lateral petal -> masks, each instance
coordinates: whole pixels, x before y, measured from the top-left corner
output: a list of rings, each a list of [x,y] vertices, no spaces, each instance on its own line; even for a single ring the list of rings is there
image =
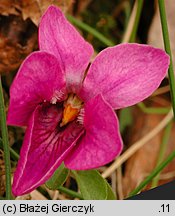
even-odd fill
[[[92,46],[87,42],[86,42],[76,29],[69,23],[60,9],[54,6],[50,6],[45,13],[42,18],[39,27],[39,41],[40,49],[49,52],[57,57],[61,57],[63,65],[65,69],[68,89],[71,91],[76,92],[79,88],[84,75],[85,70],[88,65],[91,56],[93,52]]]
[[[85,135],[82,136],[73,150],[66,158],[64,162],[67,167],[71,169],[79,170],[83,170],[96,168],[104,165],[110,162],[118,155],[119,155],[122,149],[122,141],[119,130],[119,125],[117,117],[115,113],[109,104],[105,102],[101,95],[99,95],[87,102],[84,107],[85,111],[84,119]]]
[[[111,47],[104,50],[98,55],[92,64],[86,77],[83,86],[84,86],[81,93],[82,97],[86,100],[91,97],[93,97],[99,93],[102,93],[106,101],[110,103],[113,108],[117,109],[133,105],[143,100],[147,97],[151,95],[158,87],[165,76],[167,72],[169,64],[169,57],[164,51],[147,45],[135,44],[121,44],[114,47]]]
[[[82,134],[82,127],[74,122],[70,123],[65,129],[59,127],[59,123],[61,119],[62,115],[62,109],[57,105],[52,105],[48,103],[44,103],[43,105],[38,105],[33,114],[30,120],[29,125],[26,131],[24,142],[22,146],[20,154],[20,158],[18,162],[17,168],[14,174],[14,179],[12,189],[14,195],[20,195],[25,194],[30,192],[50,178],[51,176],[74,146],[77,140]]]
[[[48,53],[41,51],[37,51],[39,52],[34,52],[28,56],[21,66],[11,86],[10,91],[10,104],[9,106],[7,122],[11,125],[26,126],[30,117],[32,113],[35,109],[38,104],[44,101],[50,101],[55,91],[61,91],[65,86],[65,78],[63,73],[58,59],[54,56]]]

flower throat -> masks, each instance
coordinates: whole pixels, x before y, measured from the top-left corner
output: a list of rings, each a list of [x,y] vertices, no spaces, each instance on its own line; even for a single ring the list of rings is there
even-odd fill
[[[63,115],[62,120],[60,124],[60,127],[64,126],[68,123],[76,119],[78,116],[83,105],[83,101],[75,94],[72,93],[68,95],[68,98],[64,101],[63,108],[64,106],[63,111]]]

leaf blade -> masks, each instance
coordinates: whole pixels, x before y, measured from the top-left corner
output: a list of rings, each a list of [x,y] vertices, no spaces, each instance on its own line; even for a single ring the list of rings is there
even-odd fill
[[[82,195],[85,200],[106,200],[107,198],[107,185],[105,181],[99,173],[95,170],[88,170],[86,171],[72,171],[75,177]]]
[[[64,166],[64,163],[62,163],[52,176],[49,180],[45,183],[48,188],[52,190],[54,190],[58,189],[59,186],[63,185],[67,178],[69,174],[69,170]]]

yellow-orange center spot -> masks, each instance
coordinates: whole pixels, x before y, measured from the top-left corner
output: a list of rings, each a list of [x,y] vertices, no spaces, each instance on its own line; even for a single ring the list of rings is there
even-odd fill
[[[66,101],[64,101],[64,107],[62,120],[60,124],[60,128],[61,127],[74,120],[77,118],[83,105],[83,101],[75,94],[71,93],[72,94],[69,94]]]
[[[62,122],[60,124],[61,127],[74,120],[75,120],[79,113],[80,109],[76,108],[74,108],[70,105],[72,104],[69,104],[65,105],[63,113]]]

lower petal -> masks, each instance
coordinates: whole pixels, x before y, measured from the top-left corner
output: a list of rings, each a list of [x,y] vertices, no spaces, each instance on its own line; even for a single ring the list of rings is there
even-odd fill
[[[85,135],[80,138],[74,150],[66,157],[65,162],[66,166],[71,169],[79,170],[92,169],[106,164],[110,162],[118,155],[119,155],[122,149],[122,141],[119,130],[119,126],[117,117],[115,113],[109,104],[105,102],[100,94],[86,103],[84,108],[85,110],[84,122],[84,126],[86,131]]]
[[[29,122],[29,126],[26,132],[23,145],[20,154],[20,159],[17,168],[15,172],[12,190],[14,195],[20,195],[28,193],[49,179],[54,172],[62,162],[63,160],[73,147],[78,139],[82,133],[82,126],[80,126],[74,122],[73,122],[63,129],[58,126],[62,116],[62,108],[57,105],[52,105],[47,103],[38,106],[34,112]]]

